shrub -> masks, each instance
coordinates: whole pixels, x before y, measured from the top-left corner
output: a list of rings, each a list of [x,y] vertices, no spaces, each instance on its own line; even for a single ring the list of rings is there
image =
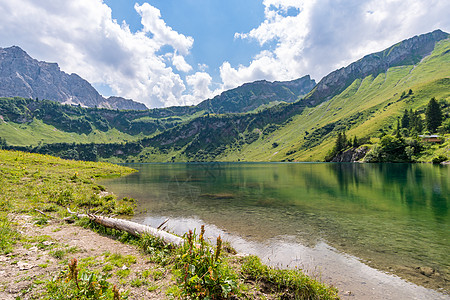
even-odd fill
[[[57,300],[70,299],[112,299],[112,300],[127,299],[126,295],[121,295],[115,285],[113,286],[106,280],[108,276],[97,274],[88,270],[84,270],[80,271],[77,266],[77,261],[74,257],[68,265],[68,269],[63,271],[57,276],[47,283],[46,287],[47,293],[46,299],[53,299]]]
[[[237,291],[237,276],[222,260],[221,254],[222,246],[222,241],[219,235],[217,239],[217,244],[214,251],[204,240],[204,226],[202,226],[200,236],[197,238],[196,234],[191,231],[185,235],[186,241],[179,250],[176,260],[175,268],[179,270],[178,282],[180,286],[182,295],[196,299],[221,299],[226,298]]]
[[[432,163],[435,164],[439,164],[443,162],[448,160],[449,159],[445,156],[443,155],[439,155],[432,158]]]
[[[170,245],[166,245],[160,238],[152,236],[148,234],[143,234],[139,241],[139,245],[145,253],[150,255],[150,261],[164,266],[173,262],[172,257],[173,249]]]

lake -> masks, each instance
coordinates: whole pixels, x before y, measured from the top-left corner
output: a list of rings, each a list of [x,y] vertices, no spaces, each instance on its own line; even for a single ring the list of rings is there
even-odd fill
[[[168,229],[180,234],[204,224],[210,236],[222,235],[239,251],[258,255],[271,265],[282,267],[298,267],[305,271],[356,295],[358,299],[375,299],[382,296],[418,299],[425,297],[448,299],[450,266],[450,219],[449,215],[450,199],[450,167],[425,164],[246,163],[176,163],[172,164],[128,164],[140,172],[128,176],[102,182],[106,187],[121,197],[130,196],[138,200],[137,214],[132,218],[138,222],[156,226],[169,217]],[[438,294],[422,287],[438,290],[447,294]],[[423,287],[413,285],[402,280],[398,276]]]

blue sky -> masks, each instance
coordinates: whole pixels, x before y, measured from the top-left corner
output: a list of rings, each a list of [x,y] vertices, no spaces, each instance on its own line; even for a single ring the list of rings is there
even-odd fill
[[[112,16],[120,22],[125,21],[130,25],[130,29],[135,32],[141,29],[140,17],[134,8],[134,3],[142,4],[146,2],[158,8],[161,12],[163,18],[168,25],[178,32],[194,37],[195,41],[190,54],[185,60],[192,65],[204,64],[209,65],[210,75],[219,76],[219,67],[226,59],[233,65],[247,63],[259,51],[260,47],[256,41],[243,40],[234,38],[235,32],[247,32],[256,27],[264,20],[264,7],[261,1],[249,0],[234,0],[220,1],[216,0],[158,1],[138,1],[108,0],[104,2],[112,9]]]
[[[309,75],[317,81],[335,69],[343,67],[367,54],[382,50],[404,39],[438,29],[450,32],[450,0],[230,0],[226,1],[208,0],[154,0],[140,1],[118,0],[1,0],[0,5],[0,47],[19,46],[36,59],[51,62],[57,62],[62,70],[68,73],[76,73],[90,82],[105,96],[115,95],[133,99],[152,107],[196,104],[223,91],[255,80],[286,81]]]
[[[164,20],[174,30],[188,36],[194,37],[194,44],[189,54],[184,58],[192,66],[194,71],[199,71],[203,68],[212,78],[212,86],[220,89],[221,82],[219,69],[223,62],[227,61],[234,65],[247,64],[262,48],[256,40],[235,39],[235,32],[248,32],[264,21],[264,6],[261,0],[230,0],[226,1],[210,0],[164,1],[138,1],[106,0],[105,2],[112,10],[112,16],[120,23],[125,22],[130,26],[130,30],[134,32],[141,30],[142,26],[140,16],[134,8],[135,3],[142,4],[146,2],[159,9]],[[104,89],[108,93],[112,92]]]

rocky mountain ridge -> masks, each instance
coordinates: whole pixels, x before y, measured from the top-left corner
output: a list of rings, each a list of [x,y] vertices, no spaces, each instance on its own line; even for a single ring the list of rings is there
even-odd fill
[[[419,62],[425,56],[431,53],[438,41],[449,38],[450,35],[440,30],[435,31],[410,38],[402,41],[380,52],[374,53],[367,55],[346,67],[344,67],[332,72],[321,80],[306,98],[310,105],[316,105],[322,102],[330,99],[341,92],[357,78],[363,78],[370,75],[376,76],[382,72],[386,72],[389,68],[402,65],[413,65]]]
[[[286,102],[290,103],[295,101],[309,93],[317,83],[307,75],[291,81],[279,81],[271,82],[264,80],[246,83],[234,89],[228,90],[213,98],[204,101],[197,105],[198,108],[214,113],[240,113],[252,111],[263,105],[279,102]]]
[[[0,97],[19,97],[37,99],[46,99],[68,104],[78,105],[89,107],[100,107],[116,109],[125,109],[144,110],[148,108],[143,104],[119,97],[111,97],[107,99],[100,95],[97,91],[90,83],[74,73],[70,74],[61,71],[57,63],[50,63],[34,59],[18,46],[14,46],[7,48],[0,48]]]

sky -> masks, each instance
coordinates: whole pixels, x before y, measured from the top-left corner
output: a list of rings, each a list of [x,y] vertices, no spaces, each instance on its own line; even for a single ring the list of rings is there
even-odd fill
[[[144,103],[150,108],[197,104],[226,90],[255,80],[286,81],[309,75],[318,82],[323,76],[368,54],[382,50],[402,40],[438,29],[450,32],[450,1],[446,0],[195,0],[153,0],[141,1],[119,0],[0,0],[0,47],[19,46],[31,56],[39,60],[58,63],[61,69],[68,73],[76,73],[91,83],[104,96],[116,95]]]

